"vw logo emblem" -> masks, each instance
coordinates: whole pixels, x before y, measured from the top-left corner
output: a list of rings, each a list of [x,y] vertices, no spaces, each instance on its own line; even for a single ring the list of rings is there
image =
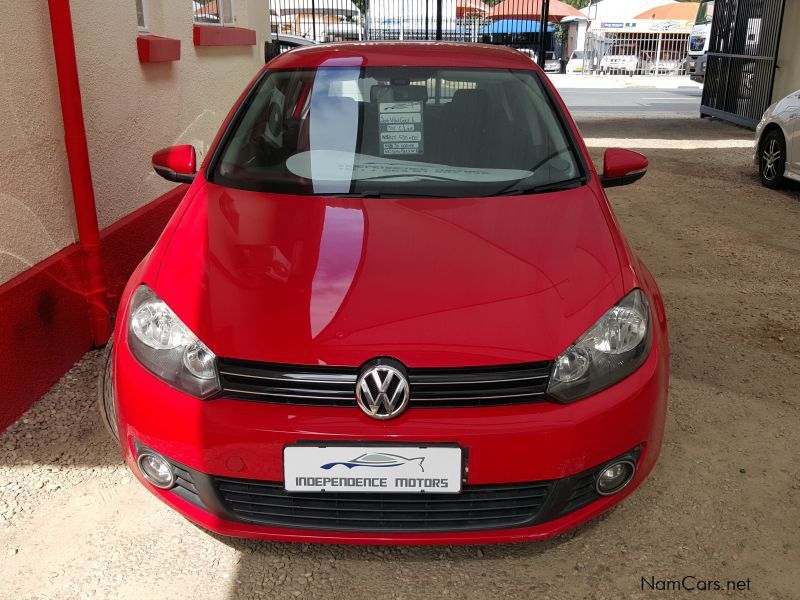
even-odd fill
[[[407,407],[410,395],[407,376],[401,363],[386,359],[381,359],[365,366],[356,383],[356,397],[358,405],[368,416],[381,420],[386,420],[399,416]]]

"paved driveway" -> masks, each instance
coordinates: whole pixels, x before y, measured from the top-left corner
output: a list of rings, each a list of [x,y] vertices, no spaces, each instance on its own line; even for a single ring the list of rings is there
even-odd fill
[[[0,598],[298,598],[565,598],[674,597],[642,589],[642,578],[673,579],[749,580],[748,598],[796,599],[800,585],[800,491],[798,390],[800,379],[800,191],[771,192],[760,187],[750,164],[749,132],[720,123],[687,119],[661,120],[583,120],[580,126],[592,145],[631,143],[649,148],[651,171],[638,185],[611,190],[612,202],[629,239],[660,281],[670,313],[673,354],[671,404],[662,457],[649,481],[614,511],[570,533],[544,543],[484,547],[372,548],[278,544],[219,539],[200,530],[161,504],[133,481],[101,425],[92,400],[100,353],[90,353],[19,422],[0,436]],[[599,163],[602,149],[591,148]]]

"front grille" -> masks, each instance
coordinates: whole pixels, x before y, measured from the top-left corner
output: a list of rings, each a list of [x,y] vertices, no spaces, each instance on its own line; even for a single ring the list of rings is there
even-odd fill
[[[416,532],[472,531],[523,527],[532,524],[547,498],[553,482],[466,486],[460,494],[332,493],[298,493],[285,491],[282,483],[231,479],[214,477],[214,485],[225,509],[241,520],[267,526],[347,531]]]
[[[509,529],[533,526],[557,519],[587,506],[602,498],[593,488],[597,475],[610,461],[561,479],[534,482],[481,485],[466,485],[459,494],[401,493],[286,492],[282,482],[236,479],[206,474],[171,461],[176,475],[176,485],[169,491],[224,520],[281,528],[373,532],[452,532]],[[642,449],[641,445],[611,460],[631,459],[638,464]]]
[[[409,369],[410,407],[463,407],[508,405],[544,401],[552,362],[545,362],[483,367],[455,368],[425,368]],[[298,405],[355,407],[355,386],[358,375],[357,368],[280,365],[220,358],[218,363],[223,396],[256,401]]]
[[[351,368],[292,366],[225,359],[218,359],[221,386],[225,396],[275,403],[326,406],[355,406],[355,385],[357,378],[357,369]]]

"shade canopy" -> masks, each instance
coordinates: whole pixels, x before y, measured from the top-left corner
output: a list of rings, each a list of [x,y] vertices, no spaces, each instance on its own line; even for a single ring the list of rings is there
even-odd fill
[[[697,14],[700,2],[682,2],[680,3],[673,3],[657,6],[647,10],[635,16],[634,19],[648,19],[667,20],[671,19],[680,20],[694,20]]]
[[[532,19],[500,19],[492,22],[481,30],[481,33],[500,34],[538,33],[541,29],[540,21]],[[554,28],[552,24],[548,24],[548,31],[552,32]]]
[[[543,0],[506,0],[494,6],[487,14],[487,17],[493,19],[541,19],[541,7]],[[559,0],[550,0],[548,13],[549,21],[558,22],[565,17],[570,16],[577,16],[579,17],[586,16],[577,9]]]

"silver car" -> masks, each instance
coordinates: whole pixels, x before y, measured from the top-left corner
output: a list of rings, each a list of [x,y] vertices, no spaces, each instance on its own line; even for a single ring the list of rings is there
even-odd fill
[[[757,166],[762,184],[770,188],[780,188],[789,180],[800,181],[800,89],[790,94],[768,108],[757,127],[754,148],[754,162]]]

